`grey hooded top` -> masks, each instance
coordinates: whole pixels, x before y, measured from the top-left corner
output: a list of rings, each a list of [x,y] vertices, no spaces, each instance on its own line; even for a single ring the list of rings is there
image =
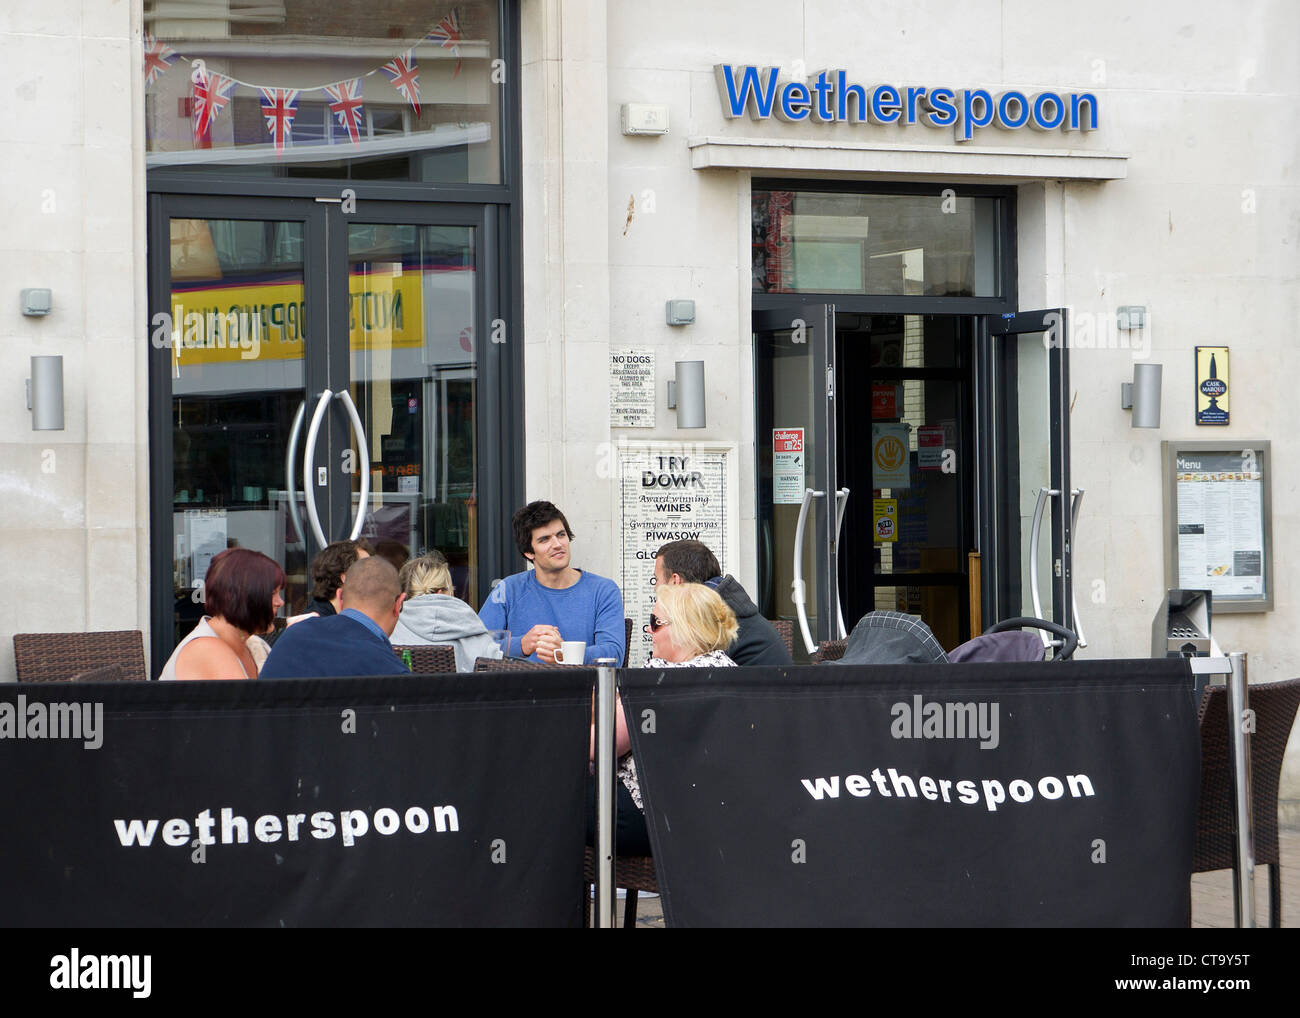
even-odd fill
[[[401,615],[389,640],[394,647],[431,644],[451,644],[454,649],[457,669],[460,673],[473,671],[476,657],[500,658],[500,651],[476,612],[465,602],[453,596],[444,594],[426,594],[409,599],[403,603]]]

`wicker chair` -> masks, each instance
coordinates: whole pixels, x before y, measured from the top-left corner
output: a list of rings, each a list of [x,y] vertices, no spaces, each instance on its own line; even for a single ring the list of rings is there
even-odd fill
[[[1284,753],[1300,701],[1300,678],[1278,682],[1251,684],[1248,693],[1249,708],[1255,713],[1256,729],[1250,740],[1255,862],[1269,868],[1270,927],[1281,926],[1280,857],[1277,820],[1279,782]],[[1192,873],[1237,867],[1233,785],[1230,762],[1231,746],[1224,686],[1212,686],[1206,689],[1200,705],[1201,763],[1201,784],[1196,843],[1192,863]]]
[[[457,672],[454,648],[450,645],[410,645],[408,646],[394,646],[393,649],[398,658],[404,660],[404,652],[409,652],[411,659],[411,671],[415,674],[430,674]]]
[[[832,640],[820,642],[818,651],[813,654],[811,663],[818,664],[841,659],[847,646],[847,640]]]
[[[771,624],[781,638],[786,648],[787,652],[793,657],[794,649],[794,623],[789,620],[769,620]]]
[[[505,658],[497,659],[480,657],[475,660],[474,672],[492,672],[522,670],[552,669],[565,667],[565,666],[517,658]]]
[[[76,676],[111,665],[118,665],[120,681],[143,681],[147,679],[142,632],[138,630],[93,632],[14,634],[13,639],[18,682],[41,682],[70,681]],[[94,681],[112,681],[106,676]]]
[[[623,925],[625,929],[635,929],[636,921],[638,893],[642,891],[657,894],[659,890],[653,856],[621,856],[615,855],[614,885],[627,890]],[[590,889],[595,883],[594,852],[591,847],[586,847],[584,859],[584,886],[587,890],[586,899],[589,905],[591,897]],[[590,909],[585,907],[584,913],[590,925]]]

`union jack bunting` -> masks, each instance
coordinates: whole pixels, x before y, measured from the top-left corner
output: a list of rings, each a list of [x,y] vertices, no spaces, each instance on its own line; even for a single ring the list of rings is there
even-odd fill
[[[462,64],[460,51],[458,45],[463,38],[459,23],[459,13],[457,9],[452,9],[450,13],[440,20],[435,28],[428,33],[426,38],[439,43],[444,48],[449,48],[457,58],[457,63],[453,78],[459,73]]]
[[[158,41],[149,33],[144,33],[144,62],[145,86],[148,87],[154,84],[178,58],[179,54],[169,47]]]
[[[216,72],[207,74],[197,67],[192,78],[192,107],[194,136],[196,144],[204,147],[208,144],[210,128],[217,117],[227,104],[237,84],[235,80]]]
[[[262,96],[261,106],[266,122],[267,127],[273,138],[277,160],[283,155],[284,148],[290,139],[292,125],[297,109],[299,90],[291,89],[267,88],[259,88]]]
[[[403,55],[396,57],[391,61],[383,65],[380,69],[389,79],[395,88],[412,106],[417,118],[420,114],[419,87],[418,82],[418,68],[412,51],[408,51]]]
[[[354,79],[327,86],[323,89],[329,97],[329,107],[338,120],[340,125],[345,128],[354,146],[359,144],[362,119],[362,92],[360,79]]]

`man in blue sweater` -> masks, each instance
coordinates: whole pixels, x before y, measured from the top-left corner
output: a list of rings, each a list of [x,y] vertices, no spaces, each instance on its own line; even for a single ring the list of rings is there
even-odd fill
[[[396,656],[389,640],[400,614],[403,597],[397,571],[382,557],[358,559],[346,572],[342,589],[342,609],[338,614],[304,620],[286,629],[278,639],[259,674],[259,679],[371,676],[410,674],[406,667]]]
[[[518,550],[536,568],[509,576],[492,589],[479,614],[487,629],[505,629],[511,632],[510,656],[553,663],[563,641],[581,641],[586,644],[585,664],[609,657],[622,664],[625,650],[624,608],[620,591],[614,581],[572,567],[570,549],[573,534],[563,513],[549,501],[535,501],[518,510],[511,521]]]

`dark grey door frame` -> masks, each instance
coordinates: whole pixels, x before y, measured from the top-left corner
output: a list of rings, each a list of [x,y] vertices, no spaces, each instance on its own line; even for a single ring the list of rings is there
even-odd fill
[[[807,336],[813,381],[812,446],[817,452],[814,462],[813,490],[823,493],[811,501],[810,512],[815,522],[812,533],[805,540],[814,540],[814,576],[804,578],[805,588],[816,591],[818,608],[813,637],[816,642],[838,638],[836,623],[839,602],[838,589],[836,514],[838,482],[835,388],[835,305],[800,303],[791,301],[783,310],[755,310],[752,314],[752,329],[754,333],[792,330],[802,324]]]
[[[981,316],[978,336],[977,389],[977,420],[984,452],[979,462],[980,546],[995,552],[981,557],[982,587],[986,625],[1021,613],[1020,599],[1008,593],[1018,589],[1013,579],[1024,575],[1025,565],[1021,559],[1018,501],[1004,498],[1005,482],[1013,465],[1004,461],[1009,454],[1007,443],[1014,431],[1015,390],[1001,391],[1015,361],[1006,338],[1029,333],[1043,333],[1047,336],[1049,380],[1049,485],[1058,494],[1048,499],[1052,546],[1052,621],[1073,629],[1073,614],[1072,495],[1070,461],[1068,344],[1068,309],[1057,308]]]

